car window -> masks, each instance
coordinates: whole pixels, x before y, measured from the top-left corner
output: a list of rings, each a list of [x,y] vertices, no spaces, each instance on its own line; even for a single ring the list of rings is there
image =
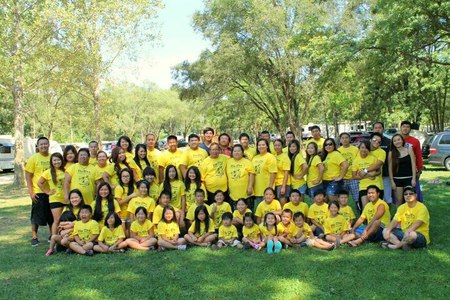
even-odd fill
[[[450,145],[450,134],[446,134],[442,135],[441,140],[440,138],[439,144],[441,144]]]

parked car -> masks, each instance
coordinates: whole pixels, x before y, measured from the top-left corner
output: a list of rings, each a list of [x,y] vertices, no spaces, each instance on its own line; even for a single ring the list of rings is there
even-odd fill
[[[435,135],[433,134],[429,136],[428,136],[422,145],[422,157],[425,159],[427,159],[430,153],[430,151],[431,143]]]
[[[362,140],[369,139],[370,137],[370,133],[365,131],[351,131],[349,132],[350,136],[350,143],[353,145],[358,146]]]
[[[435,135],[430,143],[431,145],[429,150],[428,163],[432,165],[441,166],[445,167],[445,169],[450,171],[450,131],[445,131]]]

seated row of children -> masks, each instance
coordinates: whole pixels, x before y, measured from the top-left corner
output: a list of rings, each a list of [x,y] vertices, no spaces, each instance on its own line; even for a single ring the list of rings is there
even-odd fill
[[[140,250],[163,249],[186,249],[186,244],[197,246],[210,246],[214,248],[233,246],[240,248],[253,248],[260,250],[266,247],[268,253],[279,253],[283,247],[309,246],[325,249],[332,249],[353,239],[354,235],[348,232],[355,217],[351,208],[347,205],[348,195],[344,190],[341,194],[340,203],[332,202],[328,205],[324,202],[325,196],[322,191],[317,191],[314,198],[315,203],[310,207],[302,201],[302,195],[296,190],[291,191],[290,200],[282,209],[272,188],[267,188],[264,194],[264,201],[259,204],[254,215],[247,206],[245,199],[240,199],[236,205],[236,209],[232,214],[230,205],[224,201],[224,195],[221,191],[215,193],[215,203],[209,206],[204,203],[205,195],[202,189],[195,191],[196,203],[190,208],[184,220],[170,204],[170,193],[163,191],[156,206],[154,201],[145,201],[138,197],[131,200],[128,207],[132,222],[129,228],[121,220],[118,214],[121,208],[111,204],[108,200],[102,199],[99,205],[97,200],[94,205],[94,221],[92,217],[93,207],[84,204],[81,192],[74,190],[69,193],[70,203],[61,217],[58,234],[53,235],[47,255],[54,253],[54,247],[57,243],[79,254],[93,255],[93,251],[100,252],[123,252],[127,247]],[[101,198],[108,198],[108,190],[100,186],[98,190]],[[188,229],[183,238],[179,236],[187,227]]]

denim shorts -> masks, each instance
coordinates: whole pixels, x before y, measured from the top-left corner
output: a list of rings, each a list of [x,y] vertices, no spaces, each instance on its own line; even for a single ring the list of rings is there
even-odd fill
[[[335,196],[339,194],[340,190],[344,189],[343,188],[343,181],[335,181],[331,180],[333,181],[323,181],[324,185],[325,192],[327,196],[330,195]]]
[[[425,236],[420,233],[416,231],[417,237],[417,239],[411,244],[409,245],[413,248],[423,248],[427,247],[427,242]],[[395,235],[400,241],[402,240],[404,236],[404,232],[399,228],[395,228],[391,233]]]
[[[311,200],[311,203],[315,202],[313,201],[314,197],[314,193],[318,190],[322,190],[324,189],[323,184],[319,184],[319,185],[309,188],[308,188],[307,192]]]
[[[290,195],[291,188],[290,186],[286,186],[285,192],[286,193],[282,195],[281,192],[281,187],[283,186],[276,186],[276,199],[278,199],[278,201],[281,197],[288,198],[289,198],[289,193]]]

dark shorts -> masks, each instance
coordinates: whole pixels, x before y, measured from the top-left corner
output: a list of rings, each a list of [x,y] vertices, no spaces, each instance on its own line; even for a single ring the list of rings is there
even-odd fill
[[[417,239],[411,244],[409,245],[413,248],[423,248],[427,247],[427,242],[425,236],[418,232],[416,232],[417,236]],[[404,232],[399,228],[395,228],[391,233],[396,236],[399,240],[402,240],[404,236]]]
[[[316,227],[314,231],[313,230],[314,236],[318,237],[319,235],[324,234],[324,232],[321,228],[317,227]]]
[[[291,189],[291,187],[290,186],[286,186],[285,192],[282,196],[281,191],[282,186],[276,186],[276,199],[279,199],[283,197],[285,198],[289,198],[290,193]]]
[[[402,187],[411,186],[412,177],[408,178],[398,179],[394,178],[394,182],[397,187]]]
[[[383,228],[380,226],[375,234],[374,234],[368,238],[368,241],[373,242],[379,242],[384,240],[383,235]]]
[[[325,181],[324,179],[323,183],[326,195],[329,196],[327,195],[335,196],[339,194],[339,191],[343,189],[343,180],[339,181]]]
[[[50,209],[63,208],[65,205],[63,203],[59,202],[52,202],[54,203],[49,203]]]
[[[31,219],[30,217],[31,223],[31,224],[36,225],[44,226],[47,225],[51,225],[53,222],[53,218],[50,207],[49,201],[49,197],[47,194],[43,193],[38,193],[37,195],[36,193],[37,202],[32,202]]]

